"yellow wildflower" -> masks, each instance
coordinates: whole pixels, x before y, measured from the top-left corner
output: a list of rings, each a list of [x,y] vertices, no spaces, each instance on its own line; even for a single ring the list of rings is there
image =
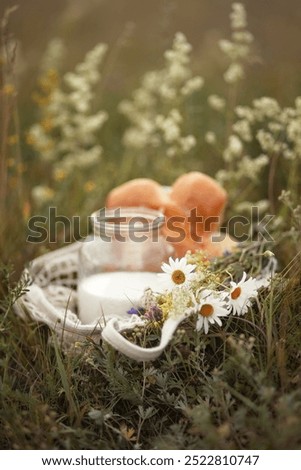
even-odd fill
[[[13,96],[15,94],[16,90],[14,86],[15,85],[10,84],[6,84],[5,86],[4,84],[3,90],[2,90],[5,95],[9,96]]]
[[[19,141],[19,136],[16,134],[12,134],[14,135],[8,136],[7,141],[8,145],[16,145]]]
[[[94,182],[90,180],[91,181],[87,181],[84,185],[84,191],[87,192],[92,192],[96,187],[96,186],[95,182]]]
[[[67,175],[65,170],[58,168],[56,168],[54,172],[54,179],[57,181],[62,181],[66,178],[66,174]]]

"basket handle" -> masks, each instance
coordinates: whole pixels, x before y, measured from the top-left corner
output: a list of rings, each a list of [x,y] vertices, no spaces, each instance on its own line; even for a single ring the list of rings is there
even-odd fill
[[[171,317],[166,320],[162,328],[161,339],[159,345],[151,348],[144,348],[134,344],[125,338],[120,332],[124,331],[129,328],[129,324],[122,324],[116,319],[110,319],[102,332],[102,337],[105,341],[116,349],[130,358],[134,359],[137,361],[150,361],[156,359],[163,351],[170,341],[177,327],[186,317],[185,315],[175,317]]]

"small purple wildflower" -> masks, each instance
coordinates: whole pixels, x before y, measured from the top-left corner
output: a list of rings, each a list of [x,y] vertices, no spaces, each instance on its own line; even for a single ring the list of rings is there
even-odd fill
[[[163,316],[163,313],[161,308],[156,305],[154,305],[150,307],[146,313],[145,311],[144,317],[148,319],[150,321],[154,321],[156,322],[162,320]]]
[[[141,307],[136,308],[132,307],[131,309],[127,311],[127,314],[133,315],[137,315],[140,316],[144,314],[145,313],[145,309]]]

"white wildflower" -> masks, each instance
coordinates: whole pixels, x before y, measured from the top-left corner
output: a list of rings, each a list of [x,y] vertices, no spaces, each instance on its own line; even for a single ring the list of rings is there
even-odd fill
[[[148,90],[141,88],[136,90],[133,94],[134,100],[140,108],[148,108],[149,106],[153,106],[155,103],[155,99]],[[133,105],[129,102],[131,106]]]
[[[163,82],[158,89],[158,91],[161,97],[167,101],[168,101],[172,102],[176,97],[176,91],[173,87],[168,85],[168,84]]]
[[[237,136],[233,135],[231,135],[228,140],[228,145],[223,154],[224,160],[227,162],[229,162],[236,158],[240,157],[242,153],[243,149],[243,145],[241,141]]]
[[[258,120],[262,120],[265,118],[272,118],[276,117],[279,113],[280,111],[280,107],[278,103],[275,99],[268,97],[262,97],[254,100],[253,103],[257,119]]]
[[[42,113],[41,122],[31,127],[28,138],[30,144],[40,153],[41,159],[53,162],[54,173],[61,168],[70,176],[74,167],[92,166],[99,161],[102,149],[97,142],[97,135],[107,118],[107,114],[103,111],[92,112],[92,103],[94,95],[94,86],[100,78],[100,67],[107,49],[107,45],[99,44],[87,53],[83,61],[75,67],[75,71],[66,73],[60,86],[57,81],[53,81],[47,100],[47,104],[41,107]]]
[[[190,95],[196,91],[200,90],[203,86],[204,84],[204,80],[203,78],[199,76],[196,76],[192,78],[187,80],[183,87],[182,86],[181,93],[185,96]]]
[[[297,117],[297,115],[296,110],[292,108],[283,108],[279,116],[278,117],[279,121],[284,124],[288,124],[292,118],[293,119]]]
[[[215,178],[223,187],[232,177],[232,173],[223,169],[222,169],[218,171],[215,176]]]
[[[208,144],[213,145],[217,142],[216,134],[214,132],[210,131],[208,131],[205,135],[205,140]]]
[[[178,109],[174,108],[170,111],[169,115],[172,120],[177,124],[180,124],[183,120],[183,118]]]
[[[191,53],[192,48],[191,44],[189,44],[185,35],[181,32],[177,32],[175,36],[174,43],[174,50],[177,52],[182,54],[182,57],[185,62],[187,59],[187,54]]]
[[[31,193],[32,198],[34,202],[37,206],[42,206],[52,200],[54,196],[54,191],[50,188],[48,186],[42,185],[38,185],[34,187],[33,186]]]
[[[64,80],[66,84],[67,85],[73,90],[79,90],[83,93],[87,93],[90,89],[89,85],[83,76],[79,75],[78,74],[69,72],[64,75]]]
[[[232,55],[231,54],[235,45],[229,40],[225,39],[221,39],[219,42],[219,46],[222,52],[223,52],[228,55]]]
[[[214,94],[215,95],[210,95],[207,100],[210,107],[214,110],[219,111],[223,111],[225,108],[226,103],[225,99],[219,96]]]
[[[301,112],[301,97],[299,96],[297,97],[296,97],[295,101],[295,105],[296,109],[300,114]]]
[[[158,274],[162,283],[165,288],[171,289],[175,287],[182,287],[186,286],[192,280],[194,276],[192,273],[195,269],[196,266],[188,263],[185,257],[178,259],[173,260],[170,256],[169,260],[169,264],[166,263],[162,263],[162,267],[163,273]]]
[[[245,44],[241,44],[224,39],[223,39],[219,41],[219,46],[223,53],[224,52],[231,60],[232,61],[236,61],[240,59],[242,59],[248,56],[250,50],[249,45]]]
[[[243,147],[243,146],[240,139],[237,137],[233,135],[232,134],[229,138],[229,140],[228,145],[229,149],[233,155],[238,156],[242,153]]]
[[[46,133],[41,124],[33,124],[30,129],[27,138],[30,139],[31,144],[40,154],[42,160],[46,162],[50,162],[55,160],[56,156],[53,139]]]
[[[180,129],[177,123],[169,115],[165,120],[163,116],[158,116],[156,120],[156,125],[157,123],[158,128],[162,130],[164,139],[167,143],[171,143],[178,140],[180,136]]]
[[[270,204],[269,200],[265,199],[257,201],[255,204],[252,204],[257,207],[259,213],[265,213],[269,210],[270,206]]]
[[[290,190],[282,190],[278,198],[278,199],[286,205],[290,206],[292,203],[292,195]]]
[[[108,114],[104,111],[100,111],[93,115],[89,116],[75,115],[74,118],[74,122],[77,126],[77,131],[76,129],[77,135],[80,131],[81,137],[83,142],[88,144],[90,143],[94,143],[95,139],[94,134],[99,129],[101,128],[108,118]]]
[[[255,207],[257,208],[259,213],[266,213],[270,206],[270,204],[268,200],[264,199],[256,202],[250,202],[244,201],[239,203],[235,205],[235,210],[238,214],[243,213],[249,213],[253,210],[251,209]]]
[[[233,124],[232,129],[240,138],[246,142],[251,142],[252,140],[252,136],[251,127],[249,121],[246,119],[242,119]]]
[[[180,143],[183,153],[187,153],[191,151],[196,145],[196,139],[193,135],[189,135],[180,139]]]
[[[152,72],[147,72],[144,76],[142,80],[142,89],[144,89],[152,93],[157,91],[158,88],[162,82],[163,76],[161,75],[163,75],[161,71],[150,71]]]
[[[70,174],[74,168],[80,168],[82,169],[91,167],[99,163],[102,152],[102,147],[99,145],[94,145],[91,149],[87,150],[77,151],[74,155],[74,153],[67,154],[62,161],[56,164],[54,168],[56,170],[62,170],[68,174]]]
[[[155,127],[154,123],[145,116],[143,116],[140,120],[140,126],[143,132],[144,132],[151,135],[155,129]]]
[[[149,136],[145,133],[141,132],[142,131],[137,128],[133,127],[130,127],[130,128],[126,130],[123,136],[123,144],[127,147],[140,150],[144,148]]]
[[[243,29],[247,27],[247,17],[245,8],[243,4],[238,2],[236,2],[232,4],[232,11],[230,15],[231,25],[232,30]]]
[[[235,111],[238,117],[242,119],[245,119],[251,124],[255,122],[255,115],[253,109],[249,107],[245,106],[237,106],[235,109]]]
[[[178,83],[183,82],[189,78],[190,73],[186,66],[182,64],[179,62],[180,63],[176,63],[170,64],[169,71],[170,79],[171,79],[176,83]],[[176,93],[175,89],[173,93]]]
[[[229,315],[230,311],[226,308],[226,304],[223,295],[219,295],[219,293],[208,290],[202,291],[197,300],[193,309],[194,313],[198,313],[198,317],[196,325],[196,330],[199,331],[203,328],[206,335],[209,330],[209,325],[216,323],[220,326],[222,325],[221,317],[225,317]]]
[[[87,80],[92,85],[98,81],[100,77],[98,70],[99,65],[103,62],[106,53],[108,48],[107,44],[101,43],[97,45],[86,54],[85,59],[82,63],[78,64],[75,69],[76,73],[80,75],[85,76]]]
[[[250,180],[256,181],[258,178],[259,174],[264,167],[269,164],[269,159],[267,155],[261,155],[256,158],[253,158],[253,159],[248,156],[243,156],[243,158],[239,161],[238,166],[238,172],[239,172],[241,176],[245,176],[249,177]]]
[[[169,158],[174,158],[178,154],[178,150],[177,147],[173,146],[171,146],[167,149],[166,154]]]
[[[167,317],[176,317],[189,316],[191,313],[193,302],[193,296],[190,289],[186,287],[175,287],[172,291],[172,306],[170,311]]]
[[[143,78],[140,86],[132,95],[132,99],[122,101],[119,106],[119,110],[129,119],[129,127],[124,131],[123,142],[128,151],[137,151],[143,148],[154,149],[157,156],[161,150],[169,157],[173,157],[187,153],[196,145],[196,139],[192,134],[183,135],[183,124],[184,120],[183,111],[186,98],[194,91],[201,88],[204,80],[198,76],[193,76],[190,65],[190,55],[191,47],[183,33],[176,33],[171,49],[165,51],[165,65],[162,69],[146,73]]]
[[[240,214],[244,213],[246,214],[251,212],[253,205],[254,204],[248,201],[243,201],[239,203],[234,205],[235,213]]]
[[[289,140],[293,142],[298,141],[300,138],[301,140],[301,124],[300,120],[294,119],[289,122],[287,126],[287,135]]]
[[[254,37],[250,32],[246,31],[235,31],[232,33],[232,37],[235,42],[250,44],[254,41]]]
[[[251,277],[246,281],[247,274],[244,272],[241,280],[237,283],[233,281],[230,282],[231,288],[229,293],[229,297],[228,301],[234,315],[244,315],[252,304],[252,300],[257,297],[258,293],[258,285],[255,279]]]
[[[128,100],[123,100],[119,103],[118,108],[119,112],[125,115],[126,116],[131,117],[135,112],[135,108],[132,102]]]
[[[219,46],[223,53],[226,55],[230,62],[228,68],[224,74],[224,79],[227,84],[232,85],[243,79],[245,75],[244,68],[245,64],[246,64],[251,52],[251,44],[253,41],[253,36],[247,29],[247,17],[245,8],[243,4],[236,2],[232,4],[232,10],[230,16],[231,28],[232,32],[231,36],[231,40],[227,39],[223,39],[219,41]]]
[[[237,82],[244,78],[244,71],[242,65],[241,65],[237,63],[232,63],[229,67],[224,74],[224,79],[226,83],[232,84]]]
[[[283,157],[287,160],[295,160],[296,158],[296,153],[293,151],[288,149],[283,152]]]
[[[262,129],[261,129],[257,132],[256,137],[261,146],[263,150],[264,151],[270,153],[274,152],[276,149],[276,141],[272,134]]]

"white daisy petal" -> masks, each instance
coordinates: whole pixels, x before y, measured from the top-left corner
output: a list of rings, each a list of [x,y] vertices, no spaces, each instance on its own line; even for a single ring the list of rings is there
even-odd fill
[[[268,287],[270,284],[270,279],[266,278],[259,278],[257,279],[256,280],[256,286],[259,290],[262,287]]]
[[[229,311],[226,305],[224,300],[224,296],[219,292],[212,291],[208,289],[205,289],[199,293],[198,300],[195,299],[195,305],[193,309],[194,313],[198,313],[198,318],[196,328],[198,331],[203,323],[204,333],[207,334],[209,330],[209,326],[215,323],[222,327],[222,322],[220,317],[225,317],[229,315]]]
[[[190,273],[194,271],[196,267],[196,265],[188,264],[186,266],[186,270],[190,272]]]
[[[168,273],[172,271],[171,266],[166,263],[162,263],[161,269],[166,273]]]
[[[196,326],[196,330],[199,331],[202,329],[204,321],[204,318],[200,316],[197,321]]]
[[[230,283],[231,286],[229,294],[228,301],[229,305],[232,310],[233,314],[244,315],[248,310],[251,304],[251,299],[257,298],[258,292],[258,287],[256,279],[251,277],[246,280],[246,273],[244,272],[242,277],[240,281],[236,283],[232,281]]]

